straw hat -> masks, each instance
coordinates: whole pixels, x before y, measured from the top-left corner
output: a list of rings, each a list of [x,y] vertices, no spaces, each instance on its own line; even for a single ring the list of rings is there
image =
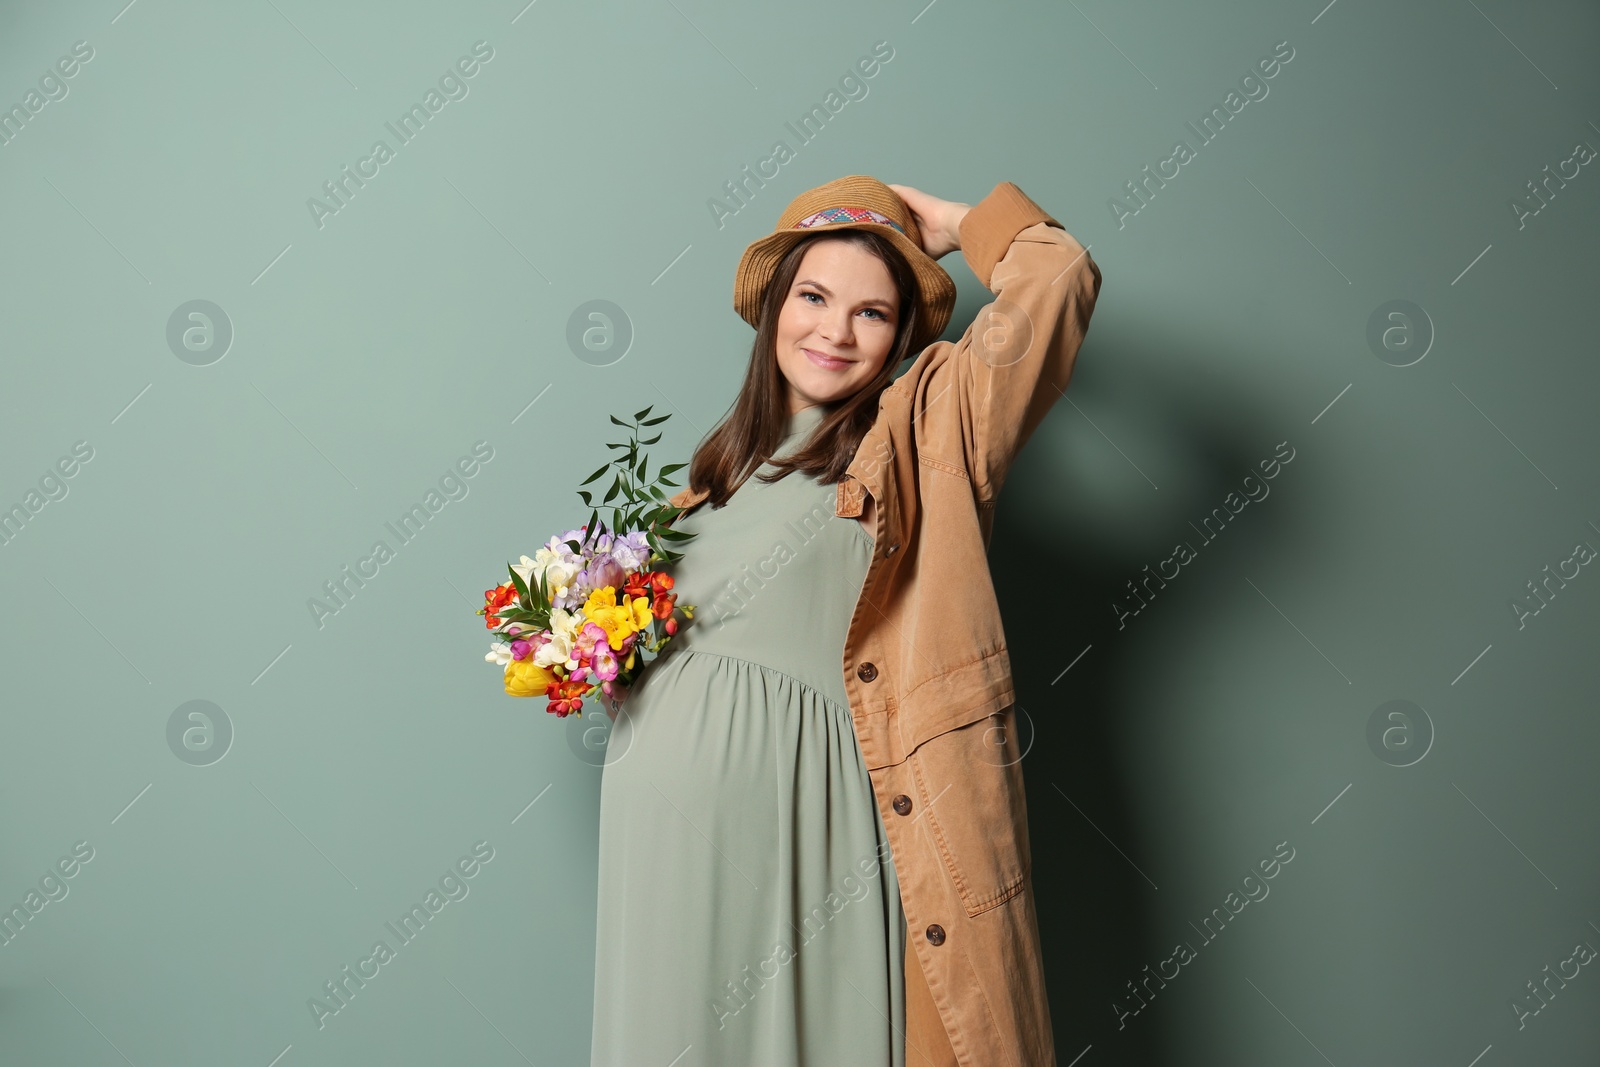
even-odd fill
[[[883,235],[899,249],[913,270],[919,287],[918,329],[909,349],[915,354],[940,337],[948,324],[955,302],[956,286],[946,271],[923,250],[915,216],[895,191],[871,176],[849,175],[797,195],[780,216],[774,232],[753,242],[745,250],[737,267],[734,290],[734,306],[741,318],[757,327],[762,293],[775,273],[778,262],[799,241],[816,232],[846,229],[869,230]]]

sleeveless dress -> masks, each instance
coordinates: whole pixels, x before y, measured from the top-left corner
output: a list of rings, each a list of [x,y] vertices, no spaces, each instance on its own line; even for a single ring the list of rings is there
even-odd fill
[[[903,1067],[905,921],[888,841],[858,744],[842,678],[844,639],[871,556],[872,540],[855,519],[834,515],[835,489],[797,471],[770,485],[750,475],[722,509],[705,502],[673,525],[696,534],[672,569],[680,601],[696,606],[695,616],[637,680],[611,730],[602,774],[592,1066],[606,1067]],[[825,413],[814,405],[790,416],[779,455],[800,446]]]

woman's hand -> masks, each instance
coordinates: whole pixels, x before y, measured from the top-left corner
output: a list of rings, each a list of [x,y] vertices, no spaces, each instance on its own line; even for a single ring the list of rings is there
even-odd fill
[[[610,719],[614,722],[631,688],[614,681],[612,682],[613,696],[608,699],[602,692],[601,697],[601,703]]]
[[[889,183],[888,187],[898,194],[914,215],[920,232],[922,249],[935,261],[949,252],[960,248],[959,224],[972,205],[938,199],[913,187]]]

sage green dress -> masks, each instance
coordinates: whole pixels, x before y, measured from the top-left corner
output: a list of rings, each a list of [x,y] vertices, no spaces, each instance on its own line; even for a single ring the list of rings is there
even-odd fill
[[[696,606],[695,617],[637,680],[611,730],[602,777],[592,1065],[610,1067],[904,1067],[904,916],[887,838],[855,734],[842,677],[844,641],[871,555],[872,541],[856,520],[834,515],[835,488],[795,472],[770,485],[751,475],[722,509],[705,502],[673,524],[696,535],[672,569],[679,600]],[[800,446],[825,413],[815,406],[791,415],[779,455]]]

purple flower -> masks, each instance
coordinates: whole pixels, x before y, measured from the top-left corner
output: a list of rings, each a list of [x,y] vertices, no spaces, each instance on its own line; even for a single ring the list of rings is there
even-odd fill
[[[582,659],[592,657],[599,648],[608,648],[606,632],[600,625],[587,621],[579,630],[573,644],[576,657]]]
[[[611,554],[626,571],[642,570],[646,568],[651,553],[645,531],[638,531],[621,537],[611,549]]]
[[[594,676],[609,682],[618,676],[620,664],[616,654],[606,643],[602,642],[595,646],[590,666]]]
[[[590,566],[591,589],[597,589],[609,586],[617,590],[621,590],[624,579],[624,572],[622,567],[612,555],[608,554],[596,559]]]

